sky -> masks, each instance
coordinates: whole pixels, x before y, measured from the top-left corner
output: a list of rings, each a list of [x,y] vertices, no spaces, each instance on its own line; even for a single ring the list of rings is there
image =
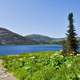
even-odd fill
[[[79,37],[80,35],[80,0],[0,0],[0,27],[3,27],[8,29],[12,31],[25,36],[25,35],[34,34],[40,34],[48,36],[55,38],[61,38],[66,36],[65,34],[67,29],[68,23],[67,17],[70,12],[73,12],[74,16],[74,23],[76,31],[76,33],[77,33]]]

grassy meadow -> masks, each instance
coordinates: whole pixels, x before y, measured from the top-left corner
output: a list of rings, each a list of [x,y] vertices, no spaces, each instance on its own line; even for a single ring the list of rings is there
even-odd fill
[[[80,80],[80,55],[72,56],[68,56],[66,57],[62,56],[60,52],[58,51],[50,51],[46,52],[37,52],[26,54],[26,53],[18,55],[6,56],[0,58],[4,60],[3,66],[7,69],[7,71],[13,74],[17,79],[18,80]]]

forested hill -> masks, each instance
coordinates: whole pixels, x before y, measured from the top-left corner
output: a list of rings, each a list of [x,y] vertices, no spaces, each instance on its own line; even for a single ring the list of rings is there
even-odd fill
[[[44,35],[36,34],[31,34],[33,35],[29,35],[25,36],[25,37],[35,41],[39,43],[44,43],[47,44],[45,43],[52,44],[60,44],[61,42],[64,38],[52,38]]]

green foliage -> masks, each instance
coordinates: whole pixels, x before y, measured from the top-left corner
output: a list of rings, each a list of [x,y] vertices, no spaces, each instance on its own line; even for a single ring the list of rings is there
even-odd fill
[[[68,29],[69,28],[67,32],[67,50],[70,55],[70,53],[76,55],[78,51],[78,41],[77,40],[75,31],[73,21],[73,13],[70,13],[68,17],[69,23]]]
[[[4,63],[3,64],[4,66],[8,71],[13,73],[15,77],[16,76],[19,80],[80,80],[80,55],[75,56],[71,56],[63,57],[64,56],[60,55],[60,52],[56,51],[57,52],[42,52],[34,53],[26,54],[22,54],[14,56],[5,56],[1,59],[4,59]]]

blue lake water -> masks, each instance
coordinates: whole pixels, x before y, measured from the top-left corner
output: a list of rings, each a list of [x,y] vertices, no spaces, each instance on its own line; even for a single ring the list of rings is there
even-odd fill
[[[33,52],[46,51],[53,51],[62,50],[62,46],[60,45],[8,45],[6,46],[0,46],[0,55],[5,55],[14,54],[18,54],[28,52]]]

